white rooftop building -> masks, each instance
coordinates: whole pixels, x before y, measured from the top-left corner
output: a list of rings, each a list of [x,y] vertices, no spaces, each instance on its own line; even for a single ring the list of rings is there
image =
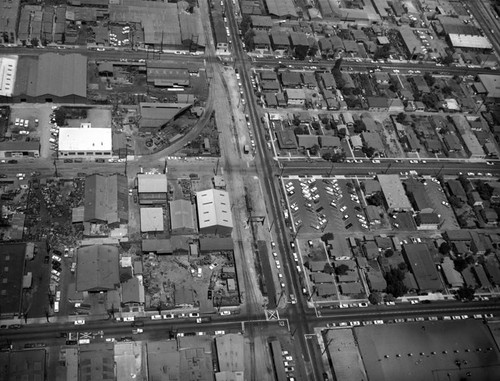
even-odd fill
[[[389,213],[396,211],[411,211],[412,207],[400,179],[399,175],[391,174],[381,174],[377,176],[379,182],[387,204]]]
[[[211,188],[210,190],[201,191],[196,193],[198,217],[200,233],[205,234],[212,234],[227,235],[231,233],[233,228],[233,224],[230,201],[228,192]]]
[[[59,144],[58,148],[60,156],[83,157],[98,157],[102,156],[107,157],[111,157],[112,153],[112,132],[111,128],[59,128]]]
[[[17,68],[18,56],[4,56],[0,58],[0,96],[11,97],[13,93],[15,83]]]

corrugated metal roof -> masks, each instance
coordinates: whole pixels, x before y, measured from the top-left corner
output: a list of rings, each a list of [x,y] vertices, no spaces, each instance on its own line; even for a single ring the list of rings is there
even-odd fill
[[[85,209],[84,216],[84,221],[102,221],[110,224],[128,220],[128,206],[127,177],[121,174],[115,174],[108,176],[97,174],[86,177],[85,188],[85,192],[84,205]]]
[[[297,17],[297,14],[293,0],[265,0],[268,10],[269,14],[280,17],[287,17],[285,16]]]
[[[28,95],[37,96],[49,94],[60,97],[75,95],[86,98],[87,80],[87,59],[84,55],[76,54],[61,55],[52,53],[39,55],[36,87],[33,93],[28,93]]]
[[[111,290],[115,289],[119,283],[119,256],[117,247],[104,245],[93,245],[79,248],[77,252],[77,260],[78,266],[77,268],[76,287],[78,291],[88,291]]]

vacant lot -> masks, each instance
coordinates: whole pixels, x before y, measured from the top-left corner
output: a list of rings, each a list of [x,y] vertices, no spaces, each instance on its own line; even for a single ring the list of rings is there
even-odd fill
[[[372,381],[385,380],[427,381],[432,380],[454,380],[469,379],[485,381],[490,380],[497,380],[500,369],[500,355],[497,347],[486,325],[481,322],[469,319],[460,321],[416,323],[358,327],[354,330],[365,367]]]

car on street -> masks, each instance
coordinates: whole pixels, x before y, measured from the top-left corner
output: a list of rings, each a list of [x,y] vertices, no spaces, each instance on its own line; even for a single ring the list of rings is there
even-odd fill
[[[85,320],[81,319],[77,320],[75,320],[74,323],[74,325],[83,325],[85,324]]]

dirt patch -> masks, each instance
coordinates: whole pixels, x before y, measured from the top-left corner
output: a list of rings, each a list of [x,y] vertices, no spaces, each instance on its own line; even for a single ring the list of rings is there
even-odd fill
[[[146,309],[170,309],[182,307],[205,307],[211,309],[222,306],[239,305],[239,294],[234,266],[233,252],[227,253],[215,253],[197,257],[187,256],[160,256],[152,254],[144,258],[144,283],[146,291]]]

